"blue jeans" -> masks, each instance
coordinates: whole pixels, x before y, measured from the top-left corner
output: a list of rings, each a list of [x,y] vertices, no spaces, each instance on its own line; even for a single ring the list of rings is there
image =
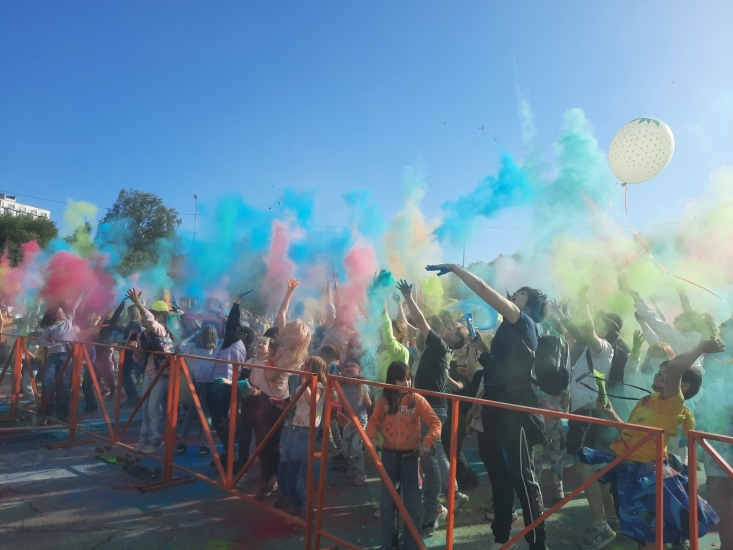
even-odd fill
[[[388,475],[393,482],[399,479],[402,500],[410,516],[419,531],[421,528],[420,510],[421,498],[418,481],[418,456],[414,453],[404,454],[399,457],[395,454],[385,450],[382,454],[382,463]],[[383,544],[388,548],[392,548],[392,541],[395,524],[395,518],[396,506],[383,480],[382,481],[380,509],[382,521],[382,528]],[[418,548],[417,544],[409,530],[405,526],[403,534],[406,550],[413,550]],[[399,462],[399,477],[398,474],[398,460]]]
[[[434,446],[435,454],[431,456],[421,458],[422,469],[424,474],[423,491],[423,496],[424,516],[426,524],[434,522],[442,508],[439,500],[441,491],[447,492],[448,489],[447,484],[449,476],[449,464],[448,459],[444,451],[440,436]],[[447,416],[447,409],[440,407],[433,407],[433,410],[443,424],[446,420]],[[421,427],[421,431],[423,438],[429,431],[428,425],[423,422]]]
[[[291,426],[282,430],[281,439],[281,457],[277,474],[277,480],[281,491],[289,500],[291,505],[295,510],[303,511],[306,503],[305,478],[305,471],[307,467],[309,432],[309,427],[303,427]]]
[[[164,418],[164,410],[167,399],[168,385],[168,380],[167,376],[162,376],[153,387],[147,400],[142,406],[143,418],[140,435],[140,442],[146,442],[152,444],[160,444],[163,438]],[[143,380],[143,394],[147,390],[156,374],[156,373],[144,375]]]
[[[47,402],[47,407],[44,412],[44,416],[52,416],[55,410],[59,419],[63,418],[68,419],[69,414],[70,382],[72,364],[67,365],[66,369],[53,395],[50,394],[55,382],[58,373],[62,368],[67,357],[67,353],[54,353],[48,355],[44,376],[43,387],[43,392],[44,398]]]

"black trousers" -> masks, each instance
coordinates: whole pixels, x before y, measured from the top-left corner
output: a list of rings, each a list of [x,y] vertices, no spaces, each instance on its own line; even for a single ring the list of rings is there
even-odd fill
[[[544,512],[542,497],[539,485],[534,476],[533,446],[527,439],[522,426],[515,427],[517,433],[507,434],[508,425],[499,425],[489,416],[482,414],[484,432],[478,434],[480,456],[486,467],[492,486],[493,502],[495,518],[491,528],[496,541],[500,543],[508,542],[510,535],[515,492],[522,506],[525,526],[531,523]],[[544,522],[524,536],[532,550],[543,550],[545,546],[545,536]]]
[[[123,386],[128,400],[132,399],[133,400],[137,398],[138,396],[137,390],[134,382],[132,376],[135,366],[135,361],[128,361],[127,357],[123,366]]]
[[[465,479],[470,469],[467,459],[462,452],[462,446],[466,437],[466,415],[459,414],[457,437],[456,479],[460,486],[461,484],[460,480]],[[450,444],[452,435],[451,430],[452,423],[451,416],[452,407],[448,407],[448,415],[445,423],[443,424],[441,432],[441,440],[447,457],[450,451]]]
[[[86,406],[92,409],[97,407],[97,403],[93,386],[93,382],[89,373],[89,367],[85,362],[84,366],[82,384],[82,390]]]

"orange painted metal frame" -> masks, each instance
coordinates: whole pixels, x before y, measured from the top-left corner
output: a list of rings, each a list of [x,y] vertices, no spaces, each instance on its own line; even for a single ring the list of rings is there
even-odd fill
[[[123,426],[119,429],[124,356],[130,349],[119,346],[108,346],[120,352],[118,379],[119,390],[116,395],[114,417],[110,419],[94,372],[84,342],[69,342],[72,348],[65,364],[54,382],[54,390],[69,361],[72,365],[71,412],[68,425],[69,441],[52,447],[54,448],[85,443],[92,440],[76,440],[76,432],[131,450],[131,446],[120,441],[152,389],[167,370],[169,383],[163,457],[148,455],[163,462],[163,481],[140,487],[145,491],[161,489],[196,479],[204,481],[305,528],[305,549],[320,548],[323,537],[345,547],[355,549],[361,548],[324,530],[323,517],[327,463],[326,454],[322,451],[319,484],[316,492],[314,487],[317,380],[314,374],[261,365],[233,363],[239,367],[256,368],[301,374],[307,379],[241,470],[235,477],[233,470],[234,432],[237,420],[238,390],[237,385],[238,369],[234,367],[230,403],[228,458],[226,466],[222,463],[185,360],[189,355],[172,353],[160,369]],[[311,389],[311,404],[308,465],[307,470],[307,509],[305,522],[237,490],[235,486],[285,419],[307,387]],[[552,507],[509,541],[505,547],[515,542],[640,447],[652,439],[656,439],[657,477],[663,480],[663,461],[664,451],[662,430],[564,413],[428,391],[411,389],[424,396],[437,396],[451,401],[451,431],[457,431],[459,402],[465,402],[547,416],[573,419],[584,422],[645,431],[646,436]],[[181,375],[185,378],[215,462],[220,481],[174,463],[179,392]],[[91,378],[104,415],[110,437],[88,431],[78,426],[78,410],[82,365],[85,360],[88,364]],[[421,548],[425,548],[418,530],[409,517],[375,451],[366,438],[366,434],[357,420],[355,426],[388,489],[392,495],[405,522]],[[324,441],[328,441],[331,416],[330,405],[334,389],[352,421],[357,418],[344,396],[341,383],[354,380],[338,376],[328,376],[323,415]],[[17,414],[24,354],[30,371],[31,364],[24,337],[9,335],[17,338],[14,347],[17,351],[14,365],[11,399],[11,417],[15,406],[15,419]],[[733,478],[733,471],[704,439],[713,439],[733,444],[733,438],[692,431],[690,437],[690,462],[694,463],[697,441]],[[691,508],[690,512],[690,534],[697,534],[696,489],[696,474],[690,471]],[[456,471],[457,438],[453,437],[448,452],[450,465],[449,486],[454,486]],[[657,532],[663,532],[663,492],[657,489]],[[454,517],[450,512],[446,524],[446,549],[453,549]],[[455,493],[449,490],[448,509],[453,510],[455,503]],[[379,382],[360,381],[374,387],[393,387]],[[173,469],[184,472],[189,478],[173,478]],[[693,550],[698,546],[694,536],[690,543]],[[36,407],[44,406],[45,401],[37,398]],[[658,539],[655,546],[661,550],[664,541]],[[224,360],[211,360],[215,362],[230,363]],[[3,373],[10,365],[7,361]],[[313,518],[314,500],[316,512]]]
[[[690,430],[688,434],[688,463],[690,466],[688,470],[689,527],[690,537],[690,550],[698,550],[698,499],[697,476],[697,445],[700,445],[726,474],[729,478],[733,479],[733,469],[711,445],[706,440],[712,440],[722,442],[729,444],[733,444],[733,437],[715,434],[694,430]]]

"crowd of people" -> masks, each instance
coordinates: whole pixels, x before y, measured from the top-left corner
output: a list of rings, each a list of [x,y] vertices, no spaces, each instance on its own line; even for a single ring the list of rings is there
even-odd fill
[[[288,279],[285,295],[274,319],[254,315],[242,306],[246,291],[227,304],[210,297],[202,307],[183,310],[173,299],[153,299],[132,288],[113,312],[96,312],[77,318],[84,296],[62,304],[41,304],[15,319],[5,307],[0,313],[3,333],[28,334],[36,377],[43,390],[40,423],[69,420],[70,368],[63,371],[73,341],[84,341],[89,357],[83,375],[84,413],[99,408],[88,372],[93,369],[108,399],[124,390],[124,407],[134,408],[147,390],[136,451],[154,454],[162,445],[168,387],[167,376],[156,376],[172,352],[184,354],[198,400],[223,449],[222,464],[227,464],[234,374],[238,385],[235,475],[248,463],[253,439],[258,445],[278,421],[289,402],[299,396],[289,416],[259,454],[261,485],[256,497],[262,501],[276,495],[273,505],[306,519],[305,477],[311,426],[311,385],[301,389],[302,382],[316,376],[316,430],[320,431],[329,373],[350,379],[342,388],[349,407],[334,393],[332,422],[321,444],[331,452],[330,467],[350,478],[357,487],[365,484],[365,445],[373,446],[421,536],[430,536],[448,516],[464,507],[480,480],[462,452],[466,439],[474,436],[491,485],[491,497],[483,505],[497,547],[510,539],[517,498],[527,526],[544,512],[546,502],[565,498],[564,471],[567,456],[583,481],[640,441],[645,432],[461,402],[456,432],[450,431],[452,410],[443,393],[664,429],[666,499],[676,499],[677,505],[665,510],[664,542],[681,546],[688,537],[686,433],[696,426],[729,436],[733,431],[728,405],[699,398],[705,387],[727,379],[724,341],[733,336],[731,319],[717,327],[712,315],[694,310],[682,286],[679,291],[683,313],[670,322],[653,299],[650,307],[621,274],[618,288],[633,299],[637,324],[631,347],[620,337],[625,324],[620,316],[590,308],[587,286],[569,301],[550,301],[543,291],[525,286],[505,296],[459,265],[427,266],[440,275],[451,273],[501,317],[491,331],[476,331],[468,315],[423,310],[410,283],[400,280],[391,304],[385,303],[379,329],[383,346],[367,363],[358,332],[341,315],[337,276],[328,282],[320,319],[303,319],[289,311],[299,280]],[[644,547],[653,545],[656,537],[653,509],[655,476],[655,443],[650,440],[584,492],[588,505],[587,527],[583,533],[582,550],[599,550],[622,533]],[[700,537],[714,527],[720,532],[722,550],[733,549],[733,482],[713,461],[705,460],[710,503],[700,500]],[[202,430],[191,440],[200,419],[187,383],[181,383],[180,403],[182,418],[176,454],[186,454],[192,441],[202,459],[211,453]],[[392,549],[396,540],[395,503],[383,480],[381,499],[373,512],[382,522],[383,548]],[[531,550],[548,547],[542,522],[525,536]],[[125,346],[121,388],[116,387],[114,372],[117,357],[108,344]],[[457,439],[457,476],[450,485],[448,452],[453,437]],[[550,465],[553,492],[543,494],[540,484],[545,457]],[[363,364],[376,364],[372,379],[391,385],[383,389],[368,385]],[[405,549],[418,548],[408,529],[401,534]],[[31,373],[24,372],[23,393],[32,395]],[[451,491],[455,497],[452,511],[443,504]],[[7,356],[13,338],[4,336],[3,351]],[[368,442],[361,439],[355,420],[366,431]],[[252,483],[245,471],[238,487]],[[423,396],[412,389],[434,392]]]

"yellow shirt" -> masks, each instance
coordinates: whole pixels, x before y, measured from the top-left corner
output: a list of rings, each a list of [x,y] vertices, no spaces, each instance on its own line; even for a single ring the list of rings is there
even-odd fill
[[[695,423],[692,413],[684,404],[684,397],[680,391],[674,398],[660,400],[660,393],[656,392],[639,400],[629,416],[628,421],[630,423],[664,429],[664,449],[666,457],[667,445],[669,438],[679,436],[679,425],[684,425],[685,435],[689,429],[694,429]],[[618,456],[645,436],[646,432],[636,430],[624,429],[617,440],[610,447]],[[653,462],[656,458],[656,441],[652,439],[625,459],[634,462]]]

